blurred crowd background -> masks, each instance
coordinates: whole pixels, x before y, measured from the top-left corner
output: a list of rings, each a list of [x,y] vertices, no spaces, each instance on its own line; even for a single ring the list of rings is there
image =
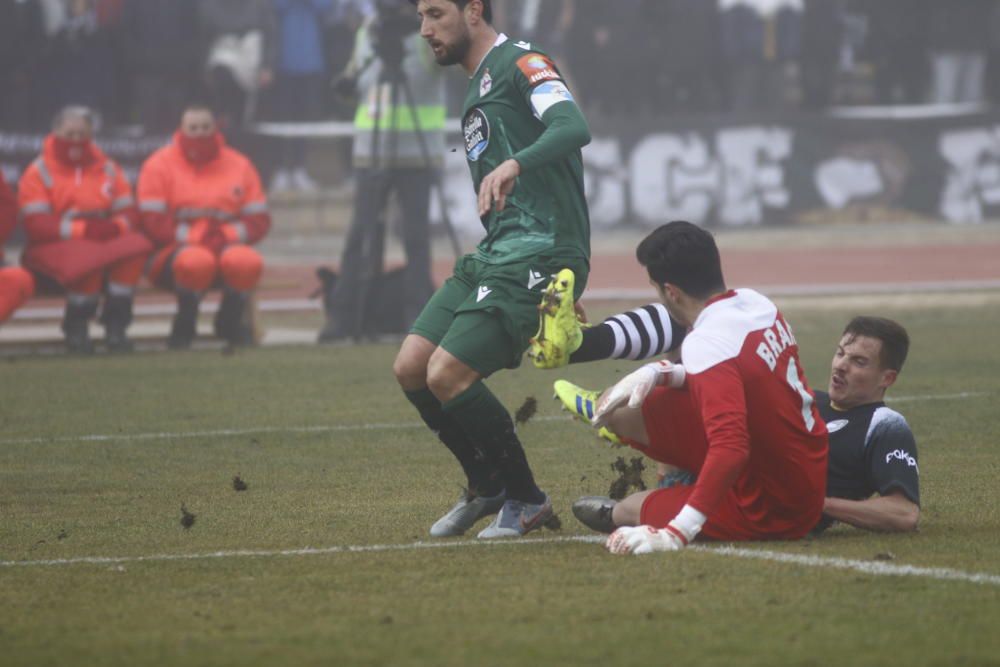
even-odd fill
[[[588,114],[665,114],[816,110],[832,105],[953,103],[990,103],[1000,100],[1000,1],[991,0],[496,0],[496,27],[519,39],[535,41],[559,60]],[[286,119],[291,96],[297,99],[295,119],[350,119],[354,104],[341,98],[332,84],[351,56],[356,29],[384,3],[373,0],[0,0],[0,130],[45,131],[53,114],[65,104],[84,104],[99,111],[107,127],[138,127],[151,134],[173,130],[182,101],[197,96],[230,113],[232,123]],[[260,31],[259,63],[242,78],[213,76],[213,66],[240,56],[238,43],[230,53],[218,53],[218,37]]]

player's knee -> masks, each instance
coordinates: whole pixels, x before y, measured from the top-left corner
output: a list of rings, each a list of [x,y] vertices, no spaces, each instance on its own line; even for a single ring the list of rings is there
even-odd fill
[[[198,246],[188,246],[181,250],[173,260],[173,272],[174,282],[178,288],[200,292],[209,288],[214,282],[218,267],[216,258],[208,249]]]
[[[225,249],[220,258],[220,267],[224,283],[230,288],[240,291],[248,291],[254,289],[259,283],[263,269],[263,260],[260,254],[250,246],[244,245],[234,245]]]
[[[398,382],[403,389],[409,391],[416,390],[426,386],[426,367],[425,363],[415,355],[408,353],[405,349],[401,349],[396,358],[393,365],[393,372]]]
[[[433,353],[436,346],[428,340],[420,336],[411,334],[404,341],[393,364],[393,372],[400,386],[406,391],[414,391],[425,388],[427,384],[427,370],[429,359]]]
[[[12,294],[20,306],[34,295],[36,287],[34,278],[31,273],[20,267],[7,267],[0,270],[3,276],[3,280],[6,287]]]
[[[453,356],[439,348],[430,358],[427,367],[427,385],[431,392],[442,402],[447,402],[457,397],[467,389],[478,379],[478,375]]]

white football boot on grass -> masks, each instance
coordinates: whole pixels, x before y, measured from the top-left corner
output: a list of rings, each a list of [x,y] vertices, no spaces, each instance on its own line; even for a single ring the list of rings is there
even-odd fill
[[[462,495],[457,503],[444,515],[431,526],[430,533],[431,537],[444,537],[461,536],[481,518],[497,513],[503,507],[506,497],[505,491],[493,497],[487,497],[472,495],[467,491],[463,491]]]
[[[540,504],[531,504],[515,500],[507,500],[492,523],[478,534],[479,539],[488,539],[508,537],[519,537],[546,524],[554,516],[550,498],[546,495],[545,500]]]

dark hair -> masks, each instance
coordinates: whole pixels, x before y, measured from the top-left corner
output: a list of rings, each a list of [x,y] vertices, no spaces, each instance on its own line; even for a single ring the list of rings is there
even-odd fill
[[[636,255],[638,262],[645,267],[651,279],[661,285],[668,283],[675,285],[692,297],[706,299],[714,294],[725,291],[725,286],[718,249],[711,233],[687,221],[672,221],[653,231],[637,246]]]
[[[190,111],[206,111],[215,116],[215,111],[212,105],[200,99],[194,99],[185,104],[182,111],[182,115]]]
[[[489,24],[492,24],[493,17],[492,12],[491,0],[480,0],[483,6],[482,18]],[[448,0],[459,7],[459,9],[463,9],[468,5],[471,0]],[[409,0],[410,4],[417,5],[418,0]]]
[[[909,337],[905,328],[896,322],[887,318],[868,316],[855,316],[845,328],[843,334],[855,337],[862,336],[876,339],[882,342],[879,362],[881,366],[899,372],[907,357],[909,345]]]

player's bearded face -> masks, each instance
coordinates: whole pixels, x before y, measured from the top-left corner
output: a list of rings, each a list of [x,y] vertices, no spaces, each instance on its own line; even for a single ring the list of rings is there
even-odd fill
[[[439,65],[448,66],[462,63],[467,55],[471,47],[471,39],[468,28],[463,20],[456,27],[454,38],[446,40],[442,39],[436,46],[432,40],[431,44],[436,61]]]
[[[443,66],[462,64],[471,48],[472,41],[468,25],[466,23],[464,12],[451,0],[420,0],[417,7],[421,20],[420,33],[432,49],[436,62]]]

